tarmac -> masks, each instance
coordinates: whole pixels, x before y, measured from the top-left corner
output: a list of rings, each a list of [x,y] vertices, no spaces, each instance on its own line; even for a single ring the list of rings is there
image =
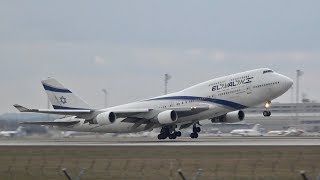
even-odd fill
[[[174,140],[158,140],[157,138],[145,137],[101,137],[90,136],[86,137],[62,138],[57,139],[43,138],[27,138],[5,139],[0,139],[0,146],[320,146],[320,137],[200,137],[197,139],[192,139],[188,137],[184,137],[178,138]]]

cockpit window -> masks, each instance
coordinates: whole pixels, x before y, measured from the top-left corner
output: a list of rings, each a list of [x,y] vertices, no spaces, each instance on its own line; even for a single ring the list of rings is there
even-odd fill
[[[262,74],[268,73],[272,73],[274,71],[270,70],[266,70],[262,72],[264,73]]]

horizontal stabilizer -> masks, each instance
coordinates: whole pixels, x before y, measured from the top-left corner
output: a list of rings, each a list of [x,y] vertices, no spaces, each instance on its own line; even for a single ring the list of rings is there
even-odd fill
[[[29,109],[18,104],[14,104],[13,106],[21,112],[28,112]]]
[[[19,124],[28,125],[42,125],[57,126],[69,126],[74,125],[80,122],[81,121],[36,121],[32,122],[22,122]]]
[[[83,117],[87,115],[88,115],[94,111],[95,110],[83,109],[33,109],[27,108],[23,106],[16,104],[14,105],[12,105],[16,108],[21,112],[27,112],[42,113],[49,114],[66,115],[71,115],[79,117]]]

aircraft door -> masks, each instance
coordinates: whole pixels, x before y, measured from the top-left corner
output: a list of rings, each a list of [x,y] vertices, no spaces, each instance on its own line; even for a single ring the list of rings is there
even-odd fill
[[[252,84],[252,80],[253,78],[251,77],[247,77],[246,80],[246,92],[249,96],[252,92],[253,90]]]

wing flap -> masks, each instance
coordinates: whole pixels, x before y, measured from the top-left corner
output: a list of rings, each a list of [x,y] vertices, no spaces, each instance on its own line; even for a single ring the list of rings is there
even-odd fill
[[[123,122],[136,124],[137,123],[146,124],[150,123],[150,120],[156,117],[159,113],[164,111],[163,109],[159,110],[147,109],[131,109],[133,110],[128,109],[130,110],[112,111],[117,114],[117,118],[118,117],[126,118],[121,121]],[[189,107],[174,107],[166,109],[167,110],[173,110],[177,112],[178,117],[182,117],[189,116],[208,110],[210,106],[206,104],[201,104],[201,105]],[[119,112],[120,116],[118,114]]]
[[[211,107],[210,106],[206,104],[201,104],[201,105],[189,107],[176,108],[172,108],[173,111],[174,109],[177,113],[178,117],[184,117],[194,115],[207,110]]]
[[[32,122],[22,122],[19,124],[28,125],[44,125],[59,126],[69,126],[74,125],[80,122],[81,121],[36,121]]]
[[[111,111],[115,113],[118,118],[125,118],[134,116],[138,114],[144,113],[148,113],[148,112],[152,111],[152,109],[148,109],[147,108],[143,109],[129,109],[117,110]]]

